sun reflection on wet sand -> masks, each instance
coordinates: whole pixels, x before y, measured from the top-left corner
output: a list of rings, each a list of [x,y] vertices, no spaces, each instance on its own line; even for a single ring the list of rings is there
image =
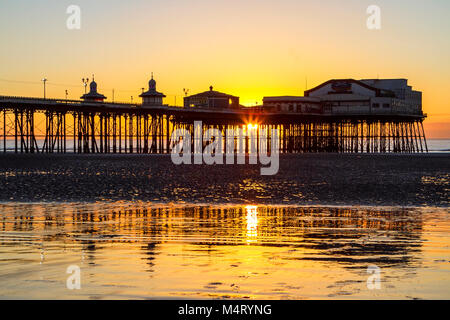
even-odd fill
[[[449,238],[450,222],[448,209],[429,208],[421,209],[389,208],[381,209],[369,208],[253,206],[179,206],[124,203],[69,204],[47,203],[32,204],[20,203],[0,204],[0,296],[6,298],[63,298],[86,299],[111,298],[258,298],[263,299],[350,298],[354,299],[377,298],[450,298],[450,242]],[[66,290],[66,269],[70,264],[81,267],[82,290]],[[368,265],[375,265],[382,269],[382,289],[370,291],[366,285]]]
[[[253,206],[249,205],[245,207],[247,215],[246,217],[247,219],[247,243],[251,243],[256,242],[256,238],[258,235],[258,229],[257,231],[258,226],[257,207],[258,206]]]

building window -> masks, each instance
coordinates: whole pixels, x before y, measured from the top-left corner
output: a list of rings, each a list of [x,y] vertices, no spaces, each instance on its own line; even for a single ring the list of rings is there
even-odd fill
[[[386,103],[384,105],[383,103],[383,108],[390,108],[390,104]]]
[[[380,104],[379,106],[379,103],[373,103],[372,107],[375,108],[379,108]]]

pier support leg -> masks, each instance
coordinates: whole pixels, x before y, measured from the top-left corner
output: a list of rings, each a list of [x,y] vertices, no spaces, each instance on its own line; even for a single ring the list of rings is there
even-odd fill
[[[6,113],[6,109],[4,109],[3,112],[3,150],[5,154],[7,150],[6,145],[6,137],[7,133],[6,122],[6,118],[7,114]]]

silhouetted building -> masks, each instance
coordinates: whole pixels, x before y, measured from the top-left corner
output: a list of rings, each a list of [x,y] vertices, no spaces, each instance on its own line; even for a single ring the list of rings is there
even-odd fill
[[[334,79],[325,82],[311,89],[305,91],[304,96],[292,97],[293,96],[270,97],[264,97],[263,102],[263,110],[267,111],[278,112],[315,113],[334,114],[422,114],[422,96],[421,92],[412,90],[412,87],[407,84],[407,79],[368,79],[364,80],[344,79]]]
[[[237,109],[240,107],[239,102],[239,97],[234,96],[216,91],[214,91],[212,86],[210,86],[210,90],[197,94],[189,96],[184,98],[184,107],[208,108],[217,109]]]
[[[107,97],[97,92],[97,84],[94,80],[94,78],[93,78],[91,83],[90,84],[90,92],[86,94],[85,94],[80,98],[83,99],[84,101],[95,102],[104,102],[102,101]]]
[[[162,106],[163,104],[163,98],[166,97],[163,93],[156,91],[156,82],[153,78],[153,73],[149,82],[149,90],[145,92],[143,92],[139,97],[143,98],[142,105],[143,106]]]

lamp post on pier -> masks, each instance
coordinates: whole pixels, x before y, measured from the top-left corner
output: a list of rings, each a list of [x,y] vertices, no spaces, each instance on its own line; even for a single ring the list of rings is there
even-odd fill
[[[84,92],[86,95],[87,91],[86,91],[87,89],[87,85],[89,81],[89,78],[82,78],[82,82],[84,87]]]
[[[44,77],[41,81],[43,82],[44,94],[44,99],[46,99],[46,82],[49,80],[45,78]]]

